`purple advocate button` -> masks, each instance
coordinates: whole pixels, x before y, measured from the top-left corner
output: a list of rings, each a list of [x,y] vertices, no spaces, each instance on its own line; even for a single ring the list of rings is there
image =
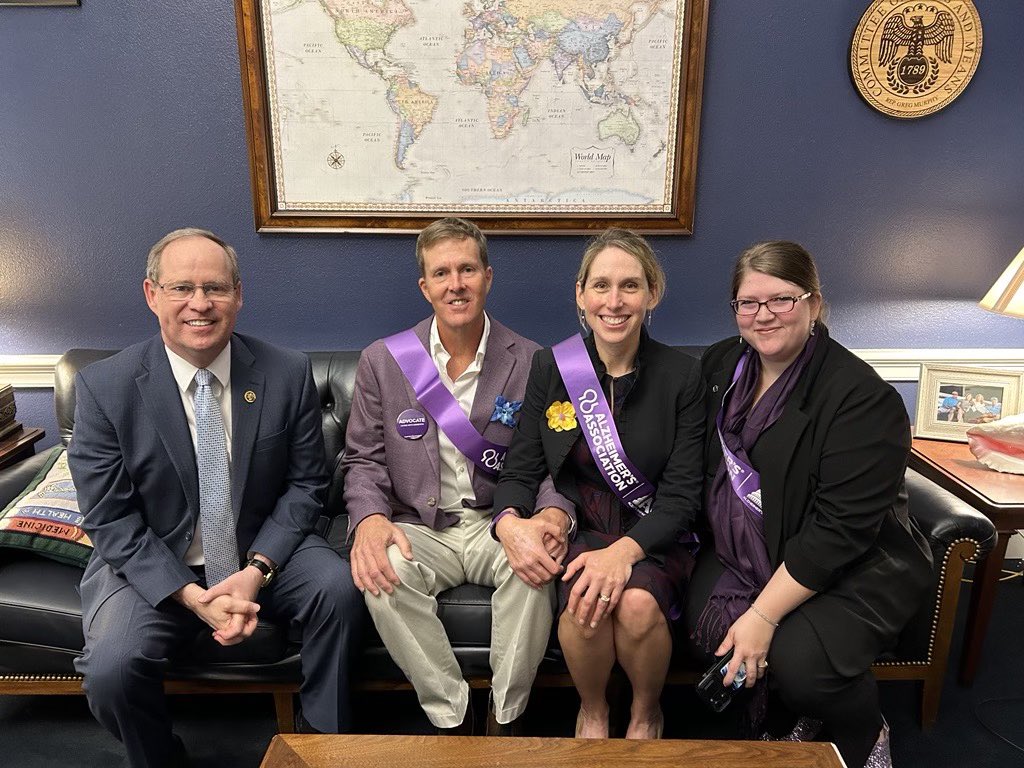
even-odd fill
[[[426,416],[420,411],[413,409],[407,409],[399,415],[396,422],[398,433],[404,438],[410,440],[417,440],[423,437],[426,433],[428,429]]]

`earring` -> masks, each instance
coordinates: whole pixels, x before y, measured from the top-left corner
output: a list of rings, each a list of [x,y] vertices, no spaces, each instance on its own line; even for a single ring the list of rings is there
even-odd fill
[[[811,320],[809,335],[814,337],[815,333],[816,324],[816,320]]]
[[[588,331],[589,327],[586,322],[584,309],[578,307],[578,317],[580,325],[584,331]]]
[[[648,310],[646,320],[647,326],[650,327],[652,323],[653,314],[653,310]]]

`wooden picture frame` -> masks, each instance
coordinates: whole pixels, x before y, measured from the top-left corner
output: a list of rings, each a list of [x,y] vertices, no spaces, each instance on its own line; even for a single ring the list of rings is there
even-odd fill
[[[664,184],[661,176],[657,176],[661,199],[623,196],[646,201],[643,205],[585,203],[576,205],[569,196],[579,190],[570,190],[553,196],[550,210],[542,208],[545,204],[502,196],[500,181],[485,173],[478,181],[488,186],[487,195],[496,188],[486,203],[463,203],[431,196],[432,203],[420,199],[399,203],[392,200],[332,201],[325,202],[307,199],[310,194],[306,188],[292,203],[288,197],[303,184],[318,191],[349,183],[347,191],[358,190],[361,195],[363,187],[355,182],[358,162],[368,163],[356,142],[332,149],[310,129],[302,134],[304,143],[300,145],[299,139],[289,138],[288,150],[294,155],[294,146],[306,147],[316,141],[319,152],[304,154],[302,163],[292,162],[286,167],[280,134],[278,112],[295,115],[294,110],[274,109],[278,102],[269,91],[275,64],[266,49],[265,33],[269,28],[264,13],[274,20],[273,13],[302,8],[302,4],[278,4],[270,14],[272,0],[235,0],[243,95],[248,142],[255,224],[258,232],[315,233],[356,232],[416,232],[432,221],[446,215],[457,215],[472,219],[484,230],[493,233],[542,234],[574,234],[600,231],[610,226],[621,226],[652,234],[691,234],[693,230],[697,155],[703,83],[709,0],[673,0],[682,11],[682,18],[668,14],[676,39],[658,39],[673,56],[678,52],[678,82],[668,75],[661,79],[673,86],[666,94],[665,110],[652,113],[665,117],[662,127],[674,126],[675,142],[658,140],[665,159],[644,161],[664,169]],[[393,107],[395,128],[376,140],[400,145],[407,125],[393,100],[395,86],[393,81],[387,86],[379,84],[359,103]],[[564,152],[561,144],[558,156],[551,163],[566,171],[565,179],[572,179],[597,166],[597,172],[615,173],[601,166],[602,153],[594,157],[577,153],[573,143],[571,153]],[[477,94],[481,100],[473,113],[481,124],[477,133],[460,135],[481,136],[487,127],[495,131],[492,110],[492,93],[482,86]],[[620,132],[606,133],[605,126],[588,125],[587,133],[590,137],[607,136],[609,144],[617,147],[635,135],[630,132],[626,139]],[[329,167],[342,170],[347,154],[351,168],[351,183],[323,169]],[[372,80],[364,50],[362,67],[368,72],[355,71],[358,77],[350,79],[364,85]],[[413,13],[401,0],[387,0],[388,12]],[[330,126],[338,126],[342,118],[352,123],[351,115],[326,107],[336,122],[325,122]],[[330,51],[330,55],[360,61],[349,47],[338,45],[338,52]],[[650,184],[649,178],[636,172],[628,176],[622,171],[622,178],[634,184]],[[549,67],[547,77],[554,78],[554,65],[538,57],[531,72],[540,72],[540,66]],[[577,174],[569,165],[568,154],[579,158],[579,163],[592,163]],[[441,144],[455,143],[450,126],[445,123],[446,139],[440,142],[436,133],[430,139]],[[339,41],[338,18],[325,15],[324,21],[334,23],[333,34]],[[400,170],[406,157],[396,148],[395,165]],[[517,183],[533,166],[515,168]],[[636,160],[623,148],[621,166]],[[304,99],[305,91],[280,89],[290,99],[298,92]],[[280,67],[283,73],[295,58],[282,55],[282,61],[290,62]],[[432,146],[437,157],[450,157],[452,152],[439,153],[436,144]],[[376,166],[382,172],[395,172],[391,167],[383,168],[378,158]],[[381,47],[372,52],[383,56],[387,44],[378,43]],[[448,107],[447,115],[468,114]],[[586,141],[581,129],[580,146],[590,149]],[[576,135],[560,138],[566,143],[575,142]],[[474,155],[467,152],[464,157],[489,157],[483,153]],[[427,194],[410,185],[413,190],[410,195]],[[314,5],[305,5],[304,13],[312,13]],[[343,8],[339,5],[336,13],[343,14],[351,4]],[[420,96],[426,92],[412,82]],[[290,129],[287,136],[294,137],[298,130]],[[407,67],[415,74],[416,62]],[[332,2],[324,2],[324,14]],[[546,178],[542,172],[534,177],[542,180]],[[384,78],[380,71],[374,70],[372,74]],[[460,69],[466,59],[457,59]],[[311,105],[310,113],[315,114],[316,105]],[[424,19],[436,24],[436,17]],[[634,74],[639,78],[639,70],[634,66]],[[655,48],[648,39],[648,50]],[[631,117],[631,113],[624,111],[623,117]],[[460,94],[452,99],[468,98]],[[342,134],[340,127],[334,135]],[[291,186],[286,189],[286,178]],[[371,93],[376,101],[370,102]],[[607,130],[617,129],[617,124]]]
[[[922,364],[918,392],[914,436],[967,443],[967,429],[972,426],[997,420],[1005,416],[1016,415],[1022,411],[1024,391],[1024,373],[981,368],[944,366]]]

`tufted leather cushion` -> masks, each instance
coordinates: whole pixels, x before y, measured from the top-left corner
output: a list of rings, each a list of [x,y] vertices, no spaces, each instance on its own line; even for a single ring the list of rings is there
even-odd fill
[[[82,573],[81,568],[51,561],[26,553],[6,552],[0,562],[0,672],[36,672],[72,674],[71,659],[81,650],[84,640],[83,636],[80,600],[77,589]],[[11,657],[14,648],[21,648],[22,654],[35,655],[37,662],[25,669],[23,659]]]
[[[0,674],[71,674],[71,659],[81,651],[83,639],[77,586],[81,570],[28,555],[0,551]],[[173,678],[212,680],[298,681],[300,677],[296,638],[275,625],[261,624],[257,639],[226,650],[200,640],[170,673]],[[309,353],[321,405],[327,465],[332,477],[326,511],[333,520],[328,539],[342,550],[347,524],[342,497],[342,479],[339,470],[359,353],[355,351]],[[989,552],[995,541],[994,527],[985,517],[913,471],[907,471],[910,512],[931,543],[936,559],[936,581],[948,546],[957,539],[970,538],[981,542],[979,557]],[[491,589],[466,584],[439,596],[439,612],[465,674],[488,676]],[[56,367],[54,400],[61,441],[67,445],[74,422],[74,376],[82,366],[112,354],[112,350],[73,349],[64,355]],[[905,661],[926,659],[935,602],[927,602],[901,638],[895,656]],[[384,650],[369,621],[364,654],[356,671],[365,678],[399,680],[404,677]],[[46,456],[38,455],[0,472],[0,500],[13,499],[40,469]],[[565,671],[557,647],[553,643],[540,671]],[[682,347],[683,352],[699,357],[700,347]]]
[[[6,552],[0,555],[0,673],[24,673],[75,674],[70,661],[80,653],[84,642],[78,588],[81,569]],[[260,622],[254,636],[245,643],[225,649],[213,642],[203,630],[187,648],[180,663],[170,670],[169,677],[242,680],[248,678],[292,680],[299,679],[298,637],[269,622]],[[343,511],[338,470],[351,402],[358,351],[310,353],[310,357],[321,406],[327,465],[339,482],[333,482],[327,508],[335,514]],[[75,404],[74,377],[82,367],[114,354],[114,350],[76,349],[64,354],[55,368],[54,402],[61,441],[66,447],[73,429]],[[41,467],[38,456],[0,475],[0,498],[15,497]],[[402,675],[395,667],[388,670],[393,677]]]
[[[326,502],[326,513],[328,517],[335,517],[344,511],[342,488],[341,460],[344,454],[344,442],[354,389],[355,375],[359,354],[355,351],[340,352],[309,352],[315,382],[320,400],[327,466],[332,479]]]

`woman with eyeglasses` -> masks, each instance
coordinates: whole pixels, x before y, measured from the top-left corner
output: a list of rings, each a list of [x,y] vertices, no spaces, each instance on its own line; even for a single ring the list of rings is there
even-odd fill
[[[747,687],[754,687],[748,706],[752,721],[768,728],[765,738],[812,739],[819,734],[835,743],[850,768],[890,766],[888,738],[870,665],[895,643],[900,631],[921,604],[932,579],[929,545],[909,518],[903,479],[911,442],[907,412],[899,394],[866,364],[829,336],[817,269],[811,255],[795,242],[775,241],[756,244],[740,254],[732,273],[732,306],[740,335],[711,346],[703,356],[707,417],[705,513],[713,544],[706,537],[690,585],[685,619],[693,642],[707,662],[732,652],[724,682],[729,686],[743,665]]]

